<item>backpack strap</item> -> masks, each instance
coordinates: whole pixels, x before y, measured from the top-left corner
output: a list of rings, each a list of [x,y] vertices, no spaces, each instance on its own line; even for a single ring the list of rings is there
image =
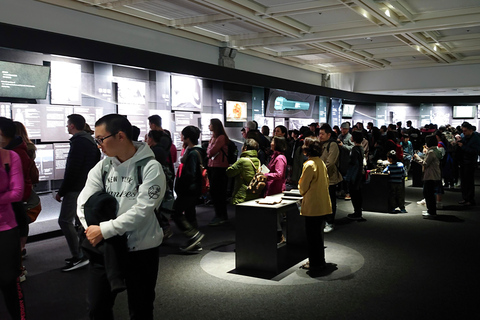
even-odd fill
[[[10,171],[10,153],[8,150],[0,148],[0,157],[2,162],[2,166],[5,167],[6,172],[9,173]]]

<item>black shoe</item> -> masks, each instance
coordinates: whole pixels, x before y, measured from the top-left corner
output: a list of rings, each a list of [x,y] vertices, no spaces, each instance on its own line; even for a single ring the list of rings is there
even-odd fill
[[[85,257],[81,258],[73,258],[69,261],[66,264],[62,269],[63,273],[64,272],[72,271],[85,266],[89,263],[89,260]]]
[[[361,220],[363,219],[361,215],[353,214],[348,214],[347,217],[348,219],[353,220]]]
[[[466,200],[462,200],[458,202],[458,204],[462,204],[462,205],[468,202]]]
[[[190,251],[203,239],[204,235],[203,233],[197,232],[197,234],[190,239],[188,241],[186,245],[181,247],[180,248],[181,251],[186,252]]]

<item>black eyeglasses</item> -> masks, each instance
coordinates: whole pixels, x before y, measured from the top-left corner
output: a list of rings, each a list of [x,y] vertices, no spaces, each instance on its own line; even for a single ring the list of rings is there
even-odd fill
[[[111,134],[105,137],[101,138],[94,138],[95,143],[98,145],[102,145],[104,140],[108,138],[116,135],[118,133],[115,133]]]

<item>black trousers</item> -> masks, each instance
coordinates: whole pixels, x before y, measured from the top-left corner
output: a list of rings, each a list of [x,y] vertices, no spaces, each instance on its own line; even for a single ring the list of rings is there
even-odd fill
[[[146,320],[153,319],[153,305],[155,298],[155,290],[157,278],[159,262],[159,250],[158,247],[155,248],[127,253],[125,262],[125,280],[127,288],[130,319],[141,320]],[[98,261],[94,261],[90,263],[88,281],[88,301],[89,318],[97,320],[107,320],[114,319],[112,310],[116,296],[116,294],[111,292],[105,269],[105,265]]]
[[[208,173],[210,185],[210,193],[213,203],[215,211],[215,216],[222,219],[228,219],[227,208],[227,183],[228,179],[226,175],[226,168],[216,167],[211,167],[208,169]]]
[[[309,268],[311,271],[315,271],[315,269],[321,269],[325,264],[324,238],[325,216],[305,216],[306,238],[307,238],[309,262],[310,266]]]
[[[336,192],[338,184],[334,185],[329,185],[329,194],[331,202],[332,210],[332,214],[326,216],[326,222],[333,224],[335,220],[336,210],[337,204]]]
[[[0,264],[0,289],[2,292],[7,309],[13,320],[21,319],[25,319],[25,306],[23,294],[19,281],[20,267],[21,263],[20,250],[20,239],[19,230],[16,226],[15,228],[0,232],[0,256],[2,260]]]
[[[438,185],[442,183],[440,180],[425,180],[424,182],[423,189],[423,193],[425,200],[427,209],[429,214],[434,215],[436,215],[436,201],[435,190]]]
[[[354,210],[354,215],[361,218],[362,214],[363,199],[362,195],[361,188],[356,189],[352,187],[350,187],[350,194],[352,203]]]
[[[175,211],[171,216],[180,231],[181,231],[189,238],[193,237],[198,231],[198,225],[196,217],[196,202],[199,197],[195,197],[185,196],[179,195],[175,201],[174,206]]]
[[[476,163],[474,164],[462,164],[461,169],[461,186],[462,196],[463,200],[470,202],[475,205],[475,175]]]

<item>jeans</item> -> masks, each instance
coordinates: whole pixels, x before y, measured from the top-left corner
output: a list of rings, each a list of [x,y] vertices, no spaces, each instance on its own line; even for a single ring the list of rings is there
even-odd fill
[[[82,258],[83,256],[82,252],[79,245],[79,236],[76,229],[75,224],[80,225],[78,218],[76,214],[77,206],[77,199],[80,192],[69,192],[64,195],[61,206],[60,214],[58,220],[59,225],[67,241],[72,257],[78,258]]]
[[[151,249],[129,252],[125,261],[126,266],[125,279],[127,288],[130,319],[141,320],[148,320],[153,319],[153,305],[155,298],[155,290],[157,278],[159,262],[159,251],[157,247]],[[106,320],[114,319],[112,309],[116,298],[116,294],[111,292],[104,265],[101,261],[94,261],[90,263],[88,279],[88,301],[89,319]]]

